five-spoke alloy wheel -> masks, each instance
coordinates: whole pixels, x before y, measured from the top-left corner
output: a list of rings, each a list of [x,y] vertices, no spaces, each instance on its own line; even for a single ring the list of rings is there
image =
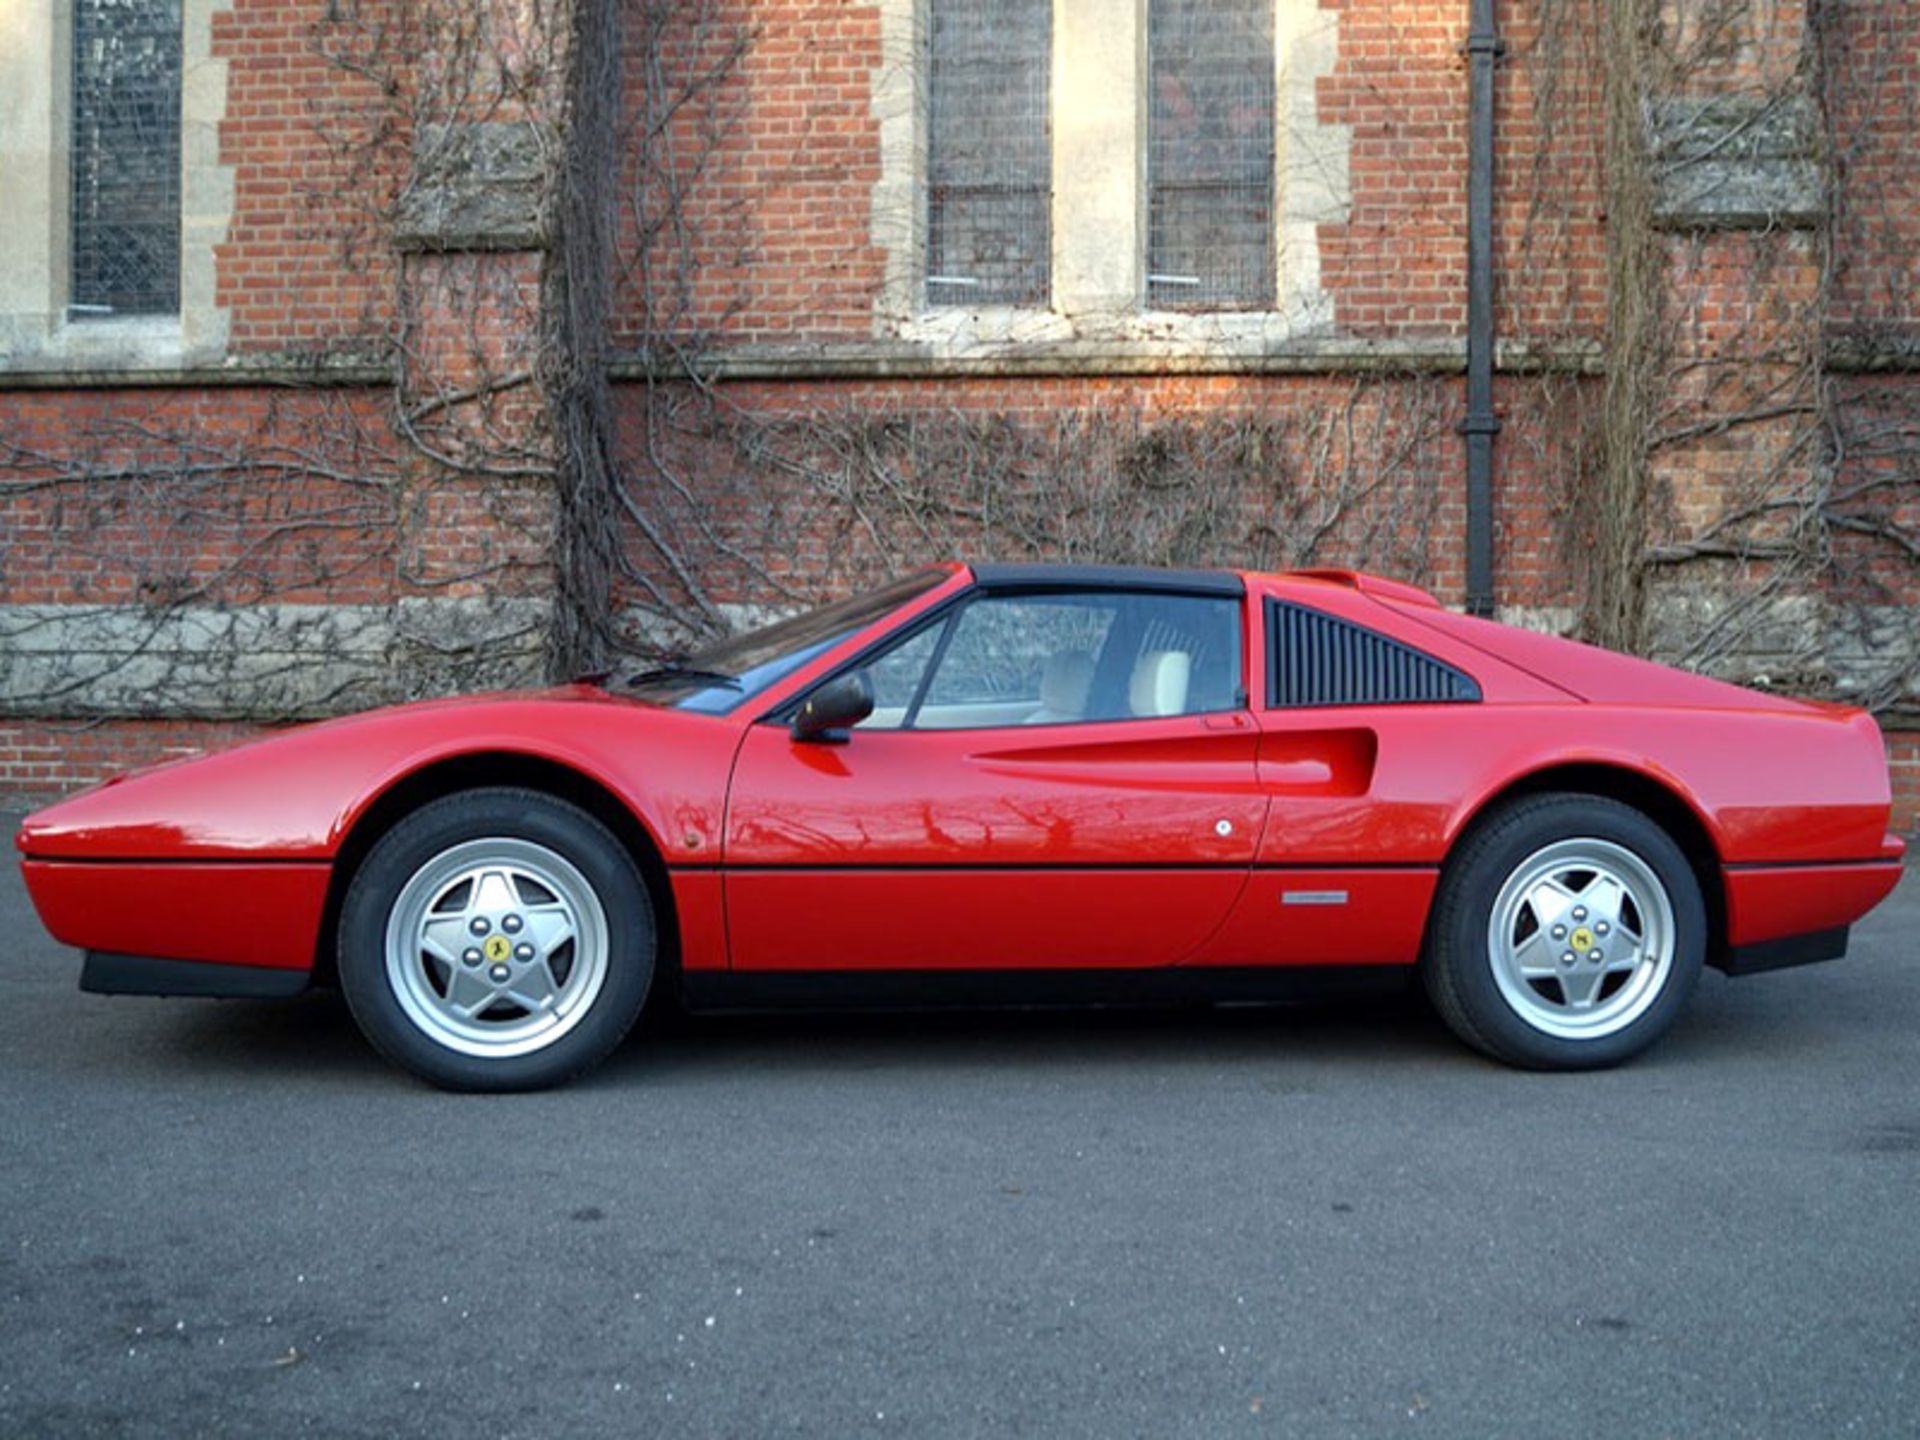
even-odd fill
[[[1586,795],[1548,794],[1529,798],[1491,816],[1465,840],[1444,873],[1423,964],[1428,990],[1443,1018],[1465,1041],[1498,1058],[1537,1068],[1576,1069],[1615,1064],[1646,1047],[1673,1022],[1694,987],[1704,958],[1706,925],[1699,885],[1684,854],[1665,831],[1640,812],[1615,801]]]
[[[644,1003],[654,964],[654,925],[644,882],[621,844],[594,817],[554,797],[530,791],[488,789],[463,792],[422,806],[384,835],[357,872],[341,913],[339,962],[341,986],[360,1025],[383,1053],[434,1083],[454,1089],[529,1089],[561,1082],[603,1058],[623,1037]]]

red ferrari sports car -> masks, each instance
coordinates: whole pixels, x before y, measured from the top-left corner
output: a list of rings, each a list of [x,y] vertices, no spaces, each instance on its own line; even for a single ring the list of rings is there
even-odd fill
[[[1417,966],[1442,1018],[1471,1046],[1523,1067],[1602,1067],[1637,1053],[1675,1021],[1705,964],[1739,974],[1841,956],[1849,930],[1901,877],[1881,735],[1867,713],[1767,696],[1592,648],[1457,615],[1414,587],[1354,572],[1240,573],[955,564],[924,571],[616,683],[412,704],[294,730],[228,752],[118,778],[28,817],[18,836],[29,891],[51,933],[85,952],[83,989],[137,994],[277,996],[336,982],[372,1043],[401,1065],[444,1087],[509,1090],[561,1082],[609,1054],[663,979],[694,1007],[924,1000],[1121,1002],[1184,995],[1257,999],[1309,968]]]

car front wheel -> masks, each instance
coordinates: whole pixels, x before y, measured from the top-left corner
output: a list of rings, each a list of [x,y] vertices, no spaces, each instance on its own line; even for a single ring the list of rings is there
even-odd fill
[[[1533,1069],[1585,1069],[1617,1064],[1647,1047],[1674,1022],[1696,986],[1706,949],[1705,909],[1692,867],[1670,836],[1644,814],[1616,801],[1592,796],[1553,793],[1522,800],[1494,816],[1465,840],[1443,875],[1424,965],[1427,988],[1443,1019],[1464,1041],[1497,1058]]]
[[[457,1090],[524,1090],[560,1084],[606,1057],[626,1034],[644,1004],[654,967],[655,927],[644,881],[623,846],[599,821],[573,805],[539,792],[501,788],[466,791],[426,804],[393,827],[370,851],[348,890],[339,925],[340,987],[362,1029],[382,1054],[436,1085]]]

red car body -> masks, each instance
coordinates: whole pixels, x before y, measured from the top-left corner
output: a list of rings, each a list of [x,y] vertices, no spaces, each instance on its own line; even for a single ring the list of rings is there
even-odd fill
[[[1898,883],[1903,845],[1887,833],[1890,788],[1879,730],[1864,711],[1767,696],[1577,644],[1451,614],[1415,588],[1346,571],[1240,575],[1245,706],[1219,713],[1023,728],[858,733],[848,745],[803,745],[770,716],[880,638],[983,581],[957,564],[932,588],[803,665],[731,715],[691,714],[587,686],[412,704],[288,731],[228,752],[118,778],[29,816],[16,837],[32,899],[52,935],[97,957],[88,988],[218,994],[292,994],[325,969],[343,886],[377,834],[408,808],[461,785],[504,780],[555,789],[604,815],[635,848],[665,919],[664,950],[683,978],[819,973],[1409,965],[1419,958],[1434,892],[1456,843],[1488,806],[1530,789],[1570,789],[1623,798],[1659,819],[1700,870],[1711,932],[1709,962],[1737,972],[1841,954],[1847,928]],[[1279,707],[1269,702],[1269,601],[1348,621],[1451,665],[1478,684],[1478,703]],[[114,957],[181,963],[143,970]]]

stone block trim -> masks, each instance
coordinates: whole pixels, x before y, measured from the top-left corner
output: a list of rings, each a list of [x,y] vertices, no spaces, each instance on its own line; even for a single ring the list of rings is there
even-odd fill
[[[476,121],[427,127],[415,142],[414,173],[398,204],[394,243],[401,250],[516,250],[537,248],[545,238],[541,212],[545,155],[551,147],[532,121]]]
[[[1658,170],[1657,222],[1674,229],[1741,229],[1806,228],[1818,225],[1826,212],[1822,179],[1814,136],[1818,132],[1810,101],[1801,96],[1782,101],[1717,96],[1668,98],[1652,110],[1649,121]]]
[[[317,718],[422,696],[536,684],[540,675],[547,606],[544,601],[412,598],[385,605],[266,604],[241,607],[29,605],[0,606],[0,650],[9,660],[0,674],[0,713],[61,719],[116,717],[257,721]]]

